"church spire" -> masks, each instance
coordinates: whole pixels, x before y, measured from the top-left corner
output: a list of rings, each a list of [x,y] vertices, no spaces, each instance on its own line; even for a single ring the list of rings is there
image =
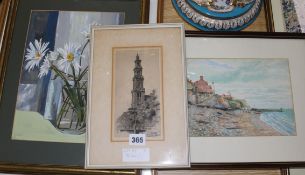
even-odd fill
[[[137,52],[136,59],[136,60],[140,60],[139,57],[138,53]]]
[[[131,92],[132,94],[132,108],[136,108],[143,104],[145,95],[145,90],[143,85],[144,81],[144,78],[142,74],[142,69],[141,61],[139,57],[139,54],[137,53],[135,61],[134,60],[135,66],[133,70],[134,71],[133,84],[133,88]]]

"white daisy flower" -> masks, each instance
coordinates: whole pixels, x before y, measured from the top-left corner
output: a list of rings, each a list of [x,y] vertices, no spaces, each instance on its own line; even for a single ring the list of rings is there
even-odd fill
[[[88,30],[85,30],[80,33],[85,36],[86,39],[89,39],[90,38],[90,34]]]
[[[51,61],[56,61],[59,57],[59,53],[55,51],[51,51],[50,54],[47,55],[47,58]]]
[[[31,71],[36,65],[38,67],[41,61],[45,55],[48,50],[47,46],[49,45],[49,42],[45,43],[42,42],[42,39],[38,40],[40,41],[36,40],[34,41],[34,45],[31,41],[29,45],[30,48],[27,49],[27,52],[25,56],[27,62],[25,66],[25,70]]]
[[[40,73],[39,71],[38,77],[41,78],[46,75],[47,75],[51,66],[51,64],[49,60],[48,59],[44,59],[44,61],[40,68]]]
[[[85,30],[80,33],[82,34],[86,37],[85,38],[89,40],[90,38],[91,26],[94,26],[92,25],[96,26],[100,26],[102,24],[98,24],[97,22],[91,22],[93,23],[89,24]]]
[[[73,44],[69,43],[70,44],[65,44],[64,49],[60,48],[58,49],[58,53],[59,53],[61,57],[58,62],[58,68],[67,74],[69,73],[69,70],[71,66],[72,65],[77,73],[79,72],[79,70],[81,67],[79,63],[81,57],[83,57],[80,53],[80,46],[77,46]]]

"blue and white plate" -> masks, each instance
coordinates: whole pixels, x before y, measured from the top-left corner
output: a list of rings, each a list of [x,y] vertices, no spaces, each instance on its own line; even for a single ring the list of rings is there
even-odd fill
[[[180,16],[187,22],[193,26],[201,30],[206,31],[237,31],[241,30],[245,28],[254,22],[260,11],[264,0],[172,0],[173,5]]]

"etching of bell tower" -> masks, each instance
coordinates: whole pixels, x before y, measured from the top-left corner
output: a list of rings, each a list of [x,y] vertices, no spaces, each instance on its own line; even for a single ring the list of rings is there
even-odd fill
[[[143,69],[141,65],[141,60],[139,59],[139,55],[137,54],[135,62],[135,66],[133,70],[134,71],[133,84],[133,88],[131,92],[132,94],[132,102],[131,106],[132,108],[136,108],[140,107],[141,104],[143,104],[145,95],[145,88],[143,87],[144,79],[143,75],[142,74],[142,69]]]

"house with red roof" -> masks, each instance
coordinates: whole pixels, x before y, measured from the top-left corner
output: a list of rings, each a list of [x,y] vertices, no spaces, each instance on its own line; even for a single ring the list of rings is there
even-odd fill
[[[207,81],[204,78],[204,76],[200,76],[200,79],[194,83],[194,87],[196,92],[205,96],[209,96],[215,93],[214,92],[214,91],[211,85],[209,85]]]

